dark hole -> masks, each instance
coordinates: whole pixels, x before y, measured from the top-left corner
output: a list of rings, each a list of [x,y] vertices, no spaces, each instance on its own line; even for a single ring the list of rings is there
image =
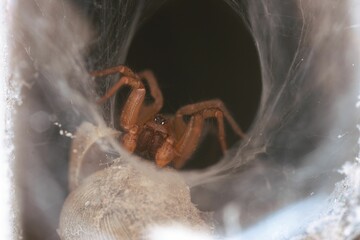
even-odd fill
[[[241,128],[246,131],[250,126],[256,113],[261,93],[261,86],[259,62],[253,39],[240,18],[224,1],[214,0],[179,0],[168,2],[160,9],[139,28],[131,44],[126,63],[137,72],[146,69],[150,69],[154,72],[164,96],[164,106],[162,112],[174,114],[178,108],[185,105],[215,98],[222,99]],[[211,130],[208,137],[204,136],[203,141],[194,155],[188,162],[185,168],[201,168],[211,165],[221,158],[221,149],[217,139],[216,121],[212,120],[207,122]],[[232,132],[228,126],[226,131],[228,144],[230,146],[239,139]],[[206,150],[212,148],[211,152]]]

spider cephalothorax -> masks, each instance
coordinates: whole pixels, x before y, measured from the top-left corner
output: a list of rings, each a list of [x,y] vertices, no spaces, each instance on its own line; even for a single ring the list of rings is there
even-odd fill
[[[153,119],[145,123],[144,127],[140,131],[138,136],[137,145],[134,151],[141,156],[148,159],[156,159],[156,155],[158,150],[164,143],[169,137],[168,120],[163,116],[157,113]]]
[[[154,160],[159,167],[163,167],[172,162],[175,168],[181,168],[195,151],[199,143],[205,119],[210,118],[217,118],[219,140],[223,153],[227,149],[225,137],[224,122],[224,116],[236,134],[243,138],[245,135],[229,113],[222,101],[217,99],[191,104],[180,108],[174,115],[166,116],[159,113],[163,105],[163,97],[156,80],[151,71],[146,71],[136,74],[123,65],[94,72],[90,75],[97,77],[118,73],[122,74],[118,82],[112,86],[97,103],[102,103],[115,94],[122,86],[126,85],[130,86],[131,90],[129,97],[125,103],[120,115],[120,125],[124,133],[121,139],[122,144],[126,149],[139,155],[145,158]],[[153,103],[149,105],[144,104],[146,91],[142,80],[148,82],[150,93],[154,99]],[[183,116],[189,116],[189,120],[185,122]]]

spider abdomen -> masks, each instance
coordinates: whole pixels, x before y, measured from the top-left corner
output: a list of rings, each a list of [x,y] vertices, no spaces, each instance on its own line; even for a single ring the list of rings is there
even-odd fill
[[[156,131],[155,129],[145,126],[141,131],[138,137],[137,145],[135,151],[135,153],[144,158],[151,160],[155,160],[155,157],[158,150],[163,144],[168,136],[168,135],[160,131]]]

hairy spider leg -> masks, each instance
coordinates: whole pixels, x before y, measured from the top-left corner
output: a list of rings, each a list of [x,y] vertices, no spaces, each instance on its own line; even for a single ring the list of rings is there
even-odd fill
[[[125,66],[121,65],[118,66],[102,70],[91,72],[90,75],[96,77],[101,77],[118,73],[120,73],[127,77],[134,79],[137,79],[137,75],[129,68]],[[98,104],[102,104],[103,103],[116,93],[123,85],[129,85],[132,87],[131,85],[124,82],[123,77],[121,77],[116,84],[105,93],[105,95],[100,98],[97,102]]]
[[[150,117],[154,115],[162,108],[163,102],[162,94],[158,86],[156,79],[151,71],[147,70],[140,73],[138,77],[132,70],[125,66],[121,65],[119,66],[99,71],[95,71],[91,73],[92,76],[99,77],[119,73],[123,74],[124,76],[120,78],[118,82],[107,91],[104,96],[97,101],[99,104],[103,103],[115,94],[119,89],[125,85],[130,86],[132,90],[123,108],[120,118],[120,126],[128,132],[123,137],[122,141],[124,146],[131,152],[135,150],[137,142],[137,138],[139,129],[139,121],[141,125],[146,122]],[[139,76],[145,80],[149,83],[150,93],[154,98],[154,103],[149,106],[144,106],[145,88],[140,79]]]
[[[157,166],[161,167],[161,168],[166,166],[173,160],[177,157],[181,156],[180,155],[176,150],[174,147],[174,143],[175,141],[173,137],[169,136],[165,141],[165,142],[158,150],[155,157],[155,161]]]
[[[181,131],[184,131],[177,145],[176,146],[176,150],[180,153],[180,157],[176,158],[174,161],[175,168],[181,168],[195,151],[201,136],[201,134],[204,124],[204,119],[216,117],[218,125],[218,136],[219,140],[223,153],[226,151],[227,147],[226,143],[224,126],[224,122],[223,118],[225,117],[228,121],[234,132],[242,138],[246,136],[241,129],[236,123],[229,113],[222,101],[217,99],[213,99],[215,100],[211,100],[193,104],[187,105],[179,109],[176,113],[174,123],[174,127],[177,131],[176,132],[178,136]],[[183,119],[183,115],[190,115],[191,117],[189,123],[186,125]]]
[[[137,139],[139,128],[137,124],[140,111],[144,101],[145,97],[145,87],[135,74],[128,68],[124,66],[115,67],[98,71],[91,73],[92,76],[104,76],[109,74],[122,73],[124,76],[121,77],[117,83],[112,86],[98,102],[99,104],[104,102],[116,93],[119,89],[125,85],[131,86],[131,91],[129,96],[122,110],[120,117],[120,126],[126,131],[122,139],[123,144],[126,149],[131,152],[134,152],[137,143]]]
[[[149,86],[151,95],[154,99],[154,101],[151,105],[147,106],[143,106],[140,112],[141,116],[139,118],[144,122],[158,112],[159,112],[163,105],[163,98],[162,93],[159,87],[156,79],[152,71],[148,70],[144,70],[137,75],[129,68],[123,65],[118,66],[107,69],[92,72],[90,76],[99,77],[119,73],[123,74],[125,76],[138,79],[139,77],[147,82]],[[97,101],[97,103],[103,103],[112,96],[121,88],[123,84],[120,84],[120,79],[117,84],[116,84],[110,89],[107,92],[104,96]]]
[[[99,77],[113,74],[120,73],[124,75],[129,77],[136,78],[136,74],[129,68],[123,65],[119,65],[111,68],[95,71],[91,72],[90,75],[95,77]]]
[[[212,99],[214,100],[209,100],[193,104],[191,104],[181,107],[176,113],[176,115],[180,115],[182,116],[187,115],[191,115],[195,113],[203,110],[212,108],[217,109],[221,111],[235,133],[241,138],[246,138],[246,135],[238,125],[231,115],[230,113],[224,104],[220,99]],[[217,116],[212,116],[215,117]]]
[[[175,117],[174,122],[174,127],[176,131],[182,131],[183,133],[179,140],[175,146],[176,153],[177,151],[179,156],[173,159],[173,164],[176,169],[180,169],[182,167],[195,151],[197,147],[200,140],[202,130],[204,122],[202,115],[198,113],[192,116],[189,121],[187,125],[183,123],[182,114],[180,119],[179,117]]]
[[[163,106],[163,96],[156,79],[152,71],[148,70],[146,70],[139,73],[138,74],[140,78],[141,79],[146,80],[149,86],[150,93],[153,98],[154,98],[154,102],[146,107],[145,104],[144,104],[140,113],[141,115],[139,119],[140,124],[143,124],[151,118],[157,113],[160,111]]]

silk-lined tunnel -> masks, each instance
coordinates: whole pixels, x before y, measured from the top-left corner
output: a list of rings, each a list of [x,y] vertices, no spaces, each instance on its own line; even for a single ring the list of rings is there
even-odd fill
[[[216,98],[221,99],[226,105],[241,128],[245,131],[249,128],[256,114],[260,99],[261,91],[260,69],[257,51],[253,40],[241,17],[236,14],[225,2],[216,0],[208,1],[170,1],[166,3],[139,27],[132,40],[126,61],[127,65],[138,71],[150,68],[156,76],[164,97],[164,106],[162,112],[167,113],[175,113],[177,109],[185,105]],[[203,132],[210,132],[205,135],[196,153],[188,162],[185,168],[204,168],[217,162],[221,157],[221,149],[217,138],[216,121],[209,119]],[[228,144],[230,146],[240,139],[227,126],[226,131]]]
[[[97,48],[84,56],[90,70],[101,69],[124,63],[136,71],[151,69],[157,78],[164,97],[164,105],[163,112],[173,114],[176,110],[185,105],[215,98],[221,99],[226,105],[240,127],[245,131],[249,129],[257,112],[261,93],[261,80],[258,56],[254,41],[241,18],[222,0],[177,1],[165,1],[160,7],[156,7],[136,25],[133,36],[128,43],[127,53],[119,57],[117,50],[122,47],[117,41],[124,36],[120,35],[116,23],[125,26],[118,18],[124,18],[131,24],[136,21],[132,18],[121,17],[121,6],[117,6],[121,1],[90,1],[76,0],[70,2],[75,3],[91,25],[94,35],[89,48]],[[19,172],[19,181],[23,190],[21,194],[23,239],[58,239],[56,232],[61,207],[68,192],[67,181],[68,161],[71,139],[58,134],[60,130],[74,131],[82,119],[78,112],[65,107],[58,110],[53,96],[46,88],[37,83],[30,88],[23,91],[25,102],[19,109],[18,127],[19,143],[18,149],[22,149],[18,157]],[[184,169],[200,169],[212,165],[221,159],[221,148],[216,135],[216,121],[210,118],[205,131],[211,132],[203,140],[198,150],[188,162]],[[37,112],[42,113],[41,118],[48,124],[48,128],[39,132],[34,131],[26,119],[33,119],[32,115]],[[47,205],[42,205],[35,193],[46,191],[51,198]],[[239,139],[227,126],[228,146],[236,143]],[[49,115],[61,124],[62,130],[48,119]],[[118,94],[116,103],[120,106],[124,96]],[[45,171],[47,176],[57,181],[43,181]],[[115,118],[119,115],[120,107],[115,109]],[[23,137],[23,132],[29,132],[27,138]],[[105,31],[113,34],[101,34]],[[38,42],[45,40],[39,37]],[[100,39],[101,44],[97,44]]]

